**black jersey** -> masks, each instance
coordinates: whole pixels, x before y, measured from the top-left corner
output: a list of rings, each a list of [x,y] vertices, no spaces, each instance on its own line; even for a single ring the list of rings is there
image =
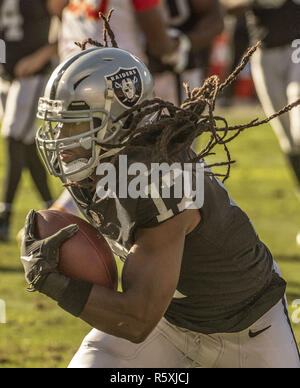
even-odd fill
[[[6,78],[14,79],[14,68],[18,61],[24,57],[31,54],[48,43],[48,39],[51,17],[46,6],[46,0],[0,0],[0,38],[6,42],[6,63],[2,65],[1,75]],[[49,66],[45,66],[40,72],[46,71]]]
[[[204,202],[200,210],[202,220],[193,232],[186,237],[180,276],[176,292],[165,315],[166,319],[177,326],[201,333],[236,332],[247,328],[281,299],[284,294],[286,283],[273,270],[273,259],[267,247],[261,242],[248,217],[233,201],[220,181],[213,176],[205,174],[203,183],[204,187]],[[74,188],[69,190],[83,210],[86,217],[106,238],[115,254],[125,260],[135,241],[135,231],[140,228],[154,227],[184,211],[184,196],[172,195],[168,198],[134,198],[107,197],[99,198],[97,192],[92,195],[83,189]],[[192,155],[184,153],[177,161],[184,162]],[[132,159],[145,162],[145,156],[137,158]]]
[[[297,0],[274,0],[270,1],[262,0],[256,0],[251,11],[249,11],[247,16],[251,40],[253,44],[262,39],[263,47],[268,48],[273,48],[291,44],[291,42],[300,37],[300,2]]]
[[[187,34],[192,31],[195,26],[201,19],[201,15],[195,12],[192,1],[190,0],[165,0],[163,3],[166,15],[168,26],[175,28]],[[206,68],[208,65],[210,46],[201,50],[197,53],[190,53],[188,66],[187,69],[202,68]],[[152,73],[160,72],[170,70],[170,67],[162,64],[160,60],[151,56],[149,58],[149,66]]]

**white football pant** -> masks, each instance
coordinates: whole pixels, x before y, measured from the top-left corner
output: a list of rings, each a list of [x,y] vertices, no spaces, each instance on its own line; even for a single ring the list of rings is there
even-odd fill
[[[258,49],[254,55],[251,62],[253,78],[258,96],[265,112],[269,116],[280,110],[285,106],[294,102],[300,99],[300,64],[293,61],[294,49],[291,45],[269,49]],[[288,154],[300,154],[300,105],[287,113],[273,120],[271,124],[277,134],[282,150]]]
[[[94,329],[87,335],[78,351],[71,362],[68,368],[202,368],[300,368],[298,349],[291,326],[288,314],[286,298],[284,297],[279,302],[250,327],[238,333],[221,333],[209,335],[201,334],[177,327],[169,323],[163,318],[154,330],[142,344],[135,344],[123,339],[106,334]],[[280,276],[280,270],[274,261],[274,269]]]

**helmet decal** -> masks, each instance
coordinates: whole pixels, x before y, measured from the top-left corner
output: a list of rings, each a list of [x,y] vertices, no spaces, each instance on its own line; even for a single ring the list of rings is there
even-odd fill
[[[142,78],[137,67],[127,69],[123,68],[119,68],[118,71],[110,75],[105,76],[106,80],[111,80],[116,99],[125,107],[129,109],[139,102],[143,94],[143,89]]]

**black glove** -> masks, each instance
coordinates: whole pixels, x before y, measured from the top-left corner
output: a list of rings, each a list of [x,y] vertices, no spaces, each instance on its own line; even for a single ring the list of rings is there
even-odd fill
[[[25,273],[25,277],[32,291],[41,290],[45,281],[49,274],[54,273],[58,273],[57,269],[59,261],[59,250],[62,243],[72,237],[78,230],[78,225],[71,225],[59,231],[55,234],[43,240],[37,240],[34,235],[35,227],[35,221],[36,211],[31,210],[26,219],[23,237],[21,247],[21,261],[24,267]]]
[[[43,240],[39,240],[34,236],[35,228],[35,218],[36,212],[31,210],[26,219],[21,247],[21,259],[25,272],[25,277],[30,287],[27,291],[38,291],[48,296],[58,302],[60,306],[74,315],[78,316],[85,304],[92,287],[91,284],[83,281],[69,278],[58,272],[59,254],[60,246],[67,240],[71,238],[78,230],[78,225],[71,225],[62,229],[55,234]],[[78,292],[83,295],[77,297]]]

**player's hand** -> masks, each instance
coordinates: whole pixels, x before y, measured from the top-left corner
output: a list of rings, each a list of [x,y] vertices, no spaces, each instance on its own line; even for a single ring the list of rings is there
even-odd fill
[[[188,66],[191,47],[191,43],[189,38],[183,33],[179,30],[172,28],[168,30],[168,34],[174,39],[178,40],[178,45],[175,51],[169,54],[166,54],[161,57],[161,61],[164,65],[168,65],[172,67],[173,71],[177,73],[182,73],[186,68]]]
[[[50,62],[53,57],[57,54],[57,43],[52,43],[54,44],[49,44],[42,47],[36,51],[29,55],[21,59],[16,65],[14,69],[15,76],[18,78],[22,78],[31,76],[35,74],[43,68],[46,64]]]
[[[25,278],[30,286],[29,290],[33,291],[37,290],[55,299],[56,299],[56,292],[59,291],[60,286],[59,281],[62,287],[63,289],[67,280],[63,275],[59,274],[57,269],[59,261],[59,250],[61,245],[78,231],[78,225],[71,225],[62,229],[55,234],[43,240],[38,240],[35,236],[35,220],[36,212],[32,209],[27,216],[24,229],[24,233],[21,245],[21,259],[25,272]],[[57,276],[53,277],[48,275],[54,274]]]
[[[44,63],[40,63],[38,55],[32,54],[21,59],[16,65],[14,69],[15,76],[18,78],[25,78],[33,75],[37,73],[44,65]]]

